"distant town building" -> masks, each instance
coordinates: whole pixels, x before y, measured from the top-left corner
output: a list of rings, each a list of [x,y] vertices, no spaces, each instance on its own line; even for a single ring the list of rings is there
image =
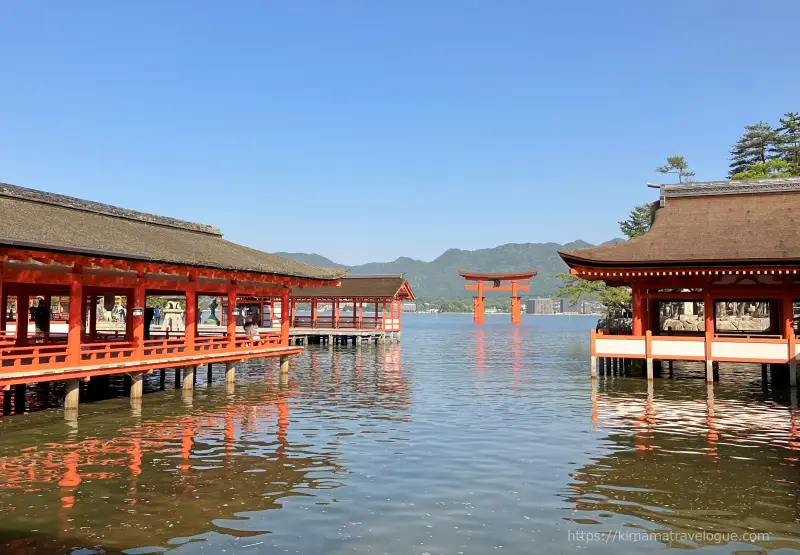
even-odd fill
[[[525,306],[527,314],[555,314],[556,302],[553,298],[536,298],[526,300]]]
[[[596,314],[601,313],[604,309],[603,304],[593,300],[580,300],[575,303],[571,303],[568,299],[538,298],[525,300],[525,312],[529,314]]]
[[[403,302],[402,305],[402,311],[405,312],[417,312],[417,303],[415,302]]]
[[[597,314],[602,313],[605,308],[603,304],[599,302],[595,301],[587,301],[589,300],[580,302],[580,314]]]

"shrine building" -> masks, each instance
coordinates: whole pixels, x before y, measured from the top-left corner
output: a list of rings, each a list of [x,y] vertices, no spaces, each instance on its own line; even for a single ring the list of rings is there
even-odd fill
[[[288,307],[292,288],[336,287],[347,270],[323,268],[290,260],[227,241],[216,227],[150,214],[0,183],[0,253],[3,273],[0,288],[0,389],[5,391],[4,412],[13,387],[16,406],[24,400],[26,384],[66,381],[65,409],[77,410],[80,383],[122,373],[130,380],[130,398],[141,397],[143,374],[162,369],[173,368],[183,372],[183,389],[192,390],[197,365],[224,363],[228,383],[234,380],[235,364],[248,358],[278,356],[282,373],[288,372],[288,356],[300,353],[300,348],[289,344],[290,310],[285,311],[276,330],[245,335],[237,331],[238,297],[278,299],[281,306]],[[170,299],[166,304],[154,306],[154,299]]]
[[[795,336],[800,290],[800,177],[763,180],[691,183],[658,186],[661,198],[654,204],[654,216],[651,229],[643,235],[624,242],[559,253],[575,275],[583,279],[603,281],[610,286],[629,286],[632,296],[632,321],[629,329],[600,329],[591,333],[591,374],[596,377],[598,361],[613,359],[644,359],[648,378],[653,379],[654,361],[682,360],[704,362],[706,381],[713,381],[720,362],[755,363],[773,366],[786,376],[788,384],[796,385],[797,348]]]

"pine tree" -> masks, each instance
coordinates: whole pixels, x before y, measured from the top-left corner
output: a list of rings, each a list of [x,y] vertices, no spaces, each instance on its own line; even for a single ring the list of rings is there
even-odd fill
[[[690,180],[687,178],[695,176],[694,172],[689,170],[688,163],[683,156],[674,155],[667,158],[667,164],[656,168],[656,171],[666,174],[675,173],[678,177],[678,182],[682,183]]]
[[[655,206],[652,204],[636,205],[630,212],[628,219],[618,222],[620,226],[621,231],[630,239],[643,235],[649,230],[652,224],[655,212]]]
[[[798,175],[800,175],[800,114],[796,112],[788,112],[780,120],[780,126],[777,130],[778,134],[777,151],[780,158],[790,164]]]
[[[729,177],[732,177],[736,174],[749,169],[754,164],[759,163],[763,164],[776,157],[776,145],[778,141],[778,132],[765,122],[759,122],[758,124],[746,126],[744,134],[730,150],[731,158]]]

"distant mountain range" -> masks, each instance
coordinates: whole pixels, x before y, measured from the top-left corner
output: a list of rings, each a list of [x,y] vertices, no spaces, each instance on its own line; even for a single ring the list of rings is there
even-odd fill
[[[401,257],[391,262],[374,262],[351,267],[351,274],[404,274],[416,295],[420,300],[468,298],[472,295],[464,289],[465,281],[456,272],[460,269],[486,271],[521,271],[531,269],[538,269],[538,274],[531,282],[532,288],[523,296],[553,296],[561,283],[554,275],[568,271],[568,267],[557,254],[559,250],[570,250],[594,246],[587,242],[579,240],[563,245],[556,243],[515,243],[471,251],[456,249],[449,249],[430,263],[406,257]],[[347,267],[318,254],[279,252],[275,254],[299,261],[321,266],[341,268]],[[616,243],[623,239],[615,239],[604,244]]]

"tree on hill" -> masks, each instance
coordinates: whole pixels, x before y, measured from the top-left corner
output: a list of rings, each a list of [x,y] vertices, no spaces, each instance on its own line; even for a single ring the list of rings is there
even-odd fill
[[[800,175],[800,113],[794,112],[788,112],[779,121],[780,125],[777,130],[778,138],[776,148],[779,158],[791,165],[795,175]]]
[[[731,179],[735,175],[747,170],[755,164],[760,163],[764,164],[776,156],[776,145],[778,141],[778,132],[765,122],[759,122],[758,124],[745,126],[745,133],[734,145],[730,151],[731,157],[729,176]]]
[[[674,155],[667,158],[667,163],[663,166],[656,167],[656,171],[665,174],[676,174],[678,177],[678,182],[681,183],[690,180],[687,178],[695,176],[695,172],[689,170],[688,163],[683,156]]]

